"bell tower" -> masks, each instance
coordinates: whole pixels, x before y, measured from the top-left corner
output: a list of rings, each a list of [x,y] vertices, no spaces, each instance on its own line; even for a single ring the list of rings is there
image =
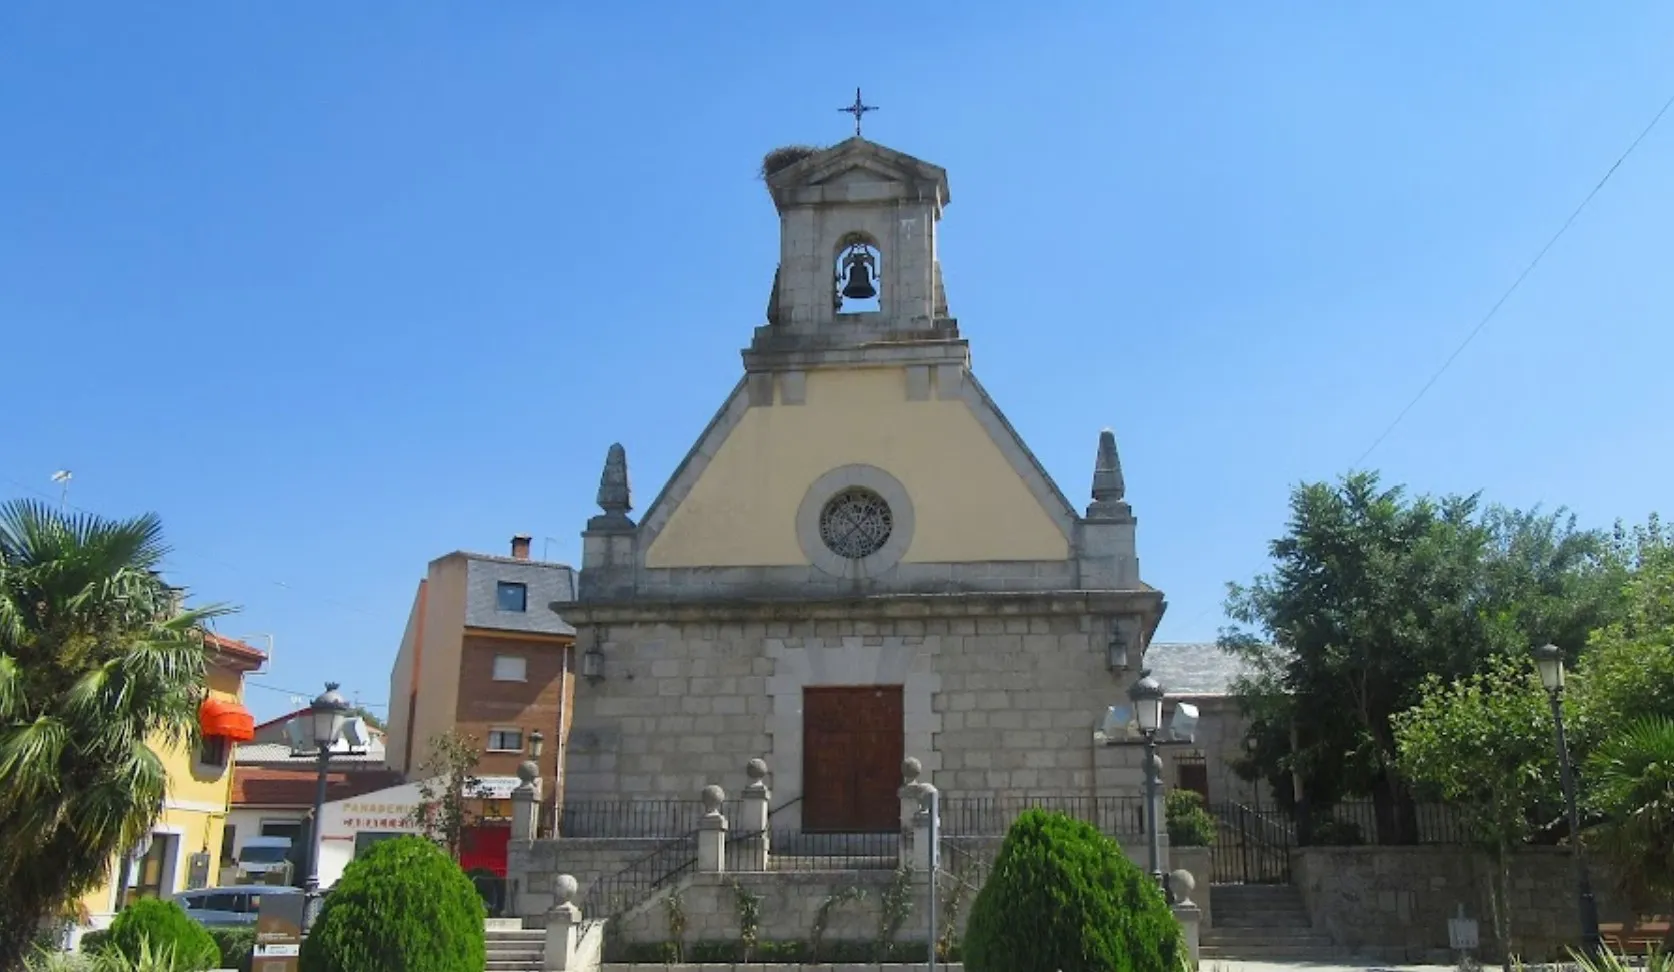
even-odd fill
[[[948,312],[937,255],[937,225],[949,197],[946,170],[869,141],[857,135],[825,150],[793,148],[776,150],[764,163],[766,182],[780,217],[782,249],[767,312],[768,325],[758,329],[752,351],[794,344],[825,349],[850,348],[880,342],[958,340],[957,327]]]

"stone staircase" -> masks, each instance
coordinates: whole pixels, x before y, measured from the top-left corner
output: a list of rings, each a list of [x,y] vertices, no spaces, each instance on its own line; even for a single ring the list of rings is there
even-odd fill
[[[487,928],[487,955],[486,972],[542,972],[545,932],[539,929],[524,929],[518,919],[490,919]]]
[[[1328,962],[1342,959],[1347,951],[1333,945],[1329,937],[1313,929],[1299,892],[1289,884],[1268,885],[1215,885],[1210,888],[1213,928],[1201,932],[1201,963],[1222,960],[1245,960],[1271,962]]]

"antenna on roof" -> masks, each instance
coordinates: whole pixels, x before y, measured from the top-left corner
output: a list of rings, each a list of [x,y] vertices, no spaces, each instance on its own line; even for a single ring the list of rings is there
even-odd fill
[[[67,509],[67,498],[70,482],[73,477],[72,470],[62,469],[54,472],[51,477],[51,481],[61,486],[61,512]]]

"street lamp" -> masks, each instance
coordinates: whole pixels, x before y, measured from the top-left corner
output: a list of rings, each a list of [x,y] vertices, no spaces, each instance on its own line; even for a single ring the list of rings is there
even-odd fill
[[[1554,719],[1557,753],[1575,863],[1582,944],[1584,953],[1590,957],[1598,957],[1602,948],[1597,907],[1582,846],[1574,777],[1567,742],[1562,704],[1565,670],[1562,650],[1552,643],[1534,649],[1533,656],[1542,682],[1547,691]]]
[[[310,929],[318,914],[320,902],[319,883],[319,861],[323,807],[326,794],[329,763],[332,753],[332,747],[342,732],[349,715],[351,707],[338,690],[339,683],[326,682],[326,691],[314,699],[307,712],[307,724],[317,751],[317,780],[305,891],[304,932]]]
[[[1144,741],[1145,758],[1146,820],[1149,839],[1148,860],[1150,871],[1155,881],[1167,892],[1160,860],[1161,856],[1159,827],[1160,811],[1160,758],[1157,752],[1157,735],[1162,723],[1162,712],[1165,693],[1161,685],[1147,670],[1129,689],[1128,696],[1134,707],[1135,719]]]

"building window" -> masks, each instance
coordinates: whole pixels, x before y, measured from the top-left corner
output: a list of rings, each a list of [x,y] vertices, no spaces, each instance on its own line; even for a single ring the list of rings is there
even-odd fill
[[[502,582],[497,583],[497,608],[501,611],[525,613],[527,607],[527,585],[522,583],[508,582]]]
[[[526,669],[526,658],[521,656],[503,655],[496,655],[493,660],[492,678],[496,681],[511,681],[522,682],[527,680]]]
[[[173,893],[172,880],[172,864],[178,839],[177,835],[154,833],[147,853],[136,862],[133,887],[129,891],[129,901],[141,898],[165,897]]]
[[[223,866],[236,864],[236,825],[228,824],[224,826],[223,837],[220,852],[220,862]]]
[[[225,737],[217,736],[206,736],[201,739],[198,755],[198,764],[208,767],[223,768],[227,765],[230,747],[230,743]]]
[[[515,728],[494,728],[488,732],[487,750],[491,752],[521,752],[523,748],[523,734],[521,729]]]

